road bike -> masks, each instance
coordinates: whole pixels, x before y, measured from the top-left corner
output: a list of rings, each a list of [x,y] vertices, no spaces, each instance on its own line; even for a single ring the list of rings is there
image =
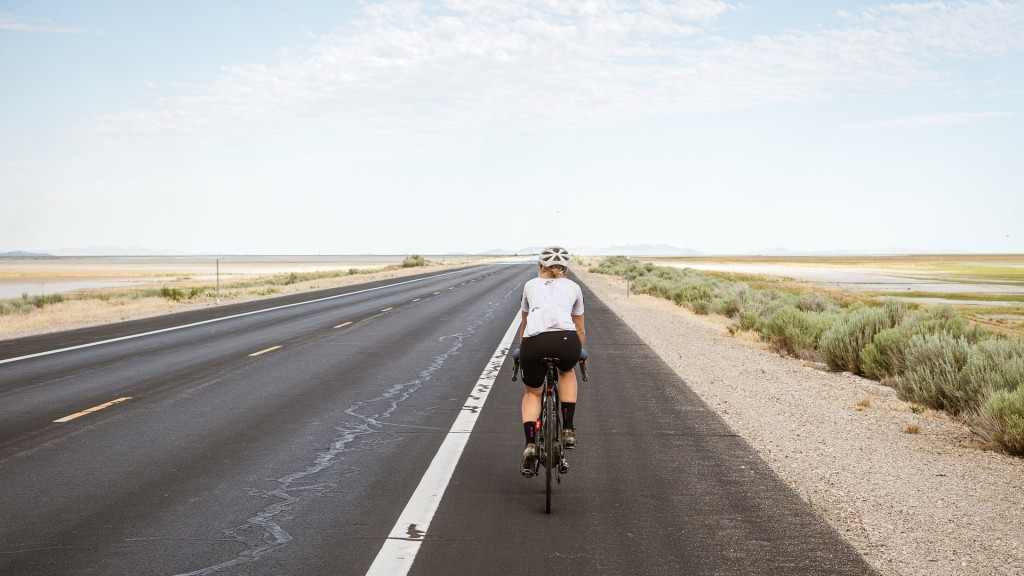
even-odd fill
[[[537,476],[541,465],[545,468],[545,513],[551,513],[552,476],[559,485],[562,475],[568,473],[568,464],[565,458],[565,451],[563,447],[561,409],[558,393],[558,358],[543,357],[540,361],[546,368],[545,380],[542,388],[541,413],[536,425],[538,456],[534,462],[533,476]],[[587,382],[586,364],[588,357],[586,350],[582,350],[578,364],[583,382]],[[512,353],[514,362],[512,380],[516,382],[520,367],[519,348]]]

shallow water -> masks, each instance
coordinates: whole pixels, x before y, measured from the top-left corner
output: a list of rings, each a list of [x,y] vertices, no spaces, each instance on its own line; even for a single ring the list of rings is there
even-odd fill
[[[216,282],[218,262],[216,257],[63,257],[59,258],[0,258],[0,299],[18,299],[25,293],[30,297],[46,294],[65,293],[94,289],[168,285],[183,279]],[[237,256],[219,258],[221,282],[246,276],[376,267],[401,263],[405,256]],[[441,262],[443,257],[428,257],[429,260]]]
[[[809,282],[822,287],[842,290],[870,292],[923,292],[945,294],[1024,294],[1024,287],[1017,284],[1003,284],[986,281],[982,283],[973,283],[959,279],[947,282],[935,280],[940,274],[933,271],[918,273],[908,270],[901,270],[831,266],[795,266],[776,264],[717,263],[670,263],[675,267],[781,277]],[[907,300],[934,303],[942,302],[960,304],[999,305],[1020,304],[1015,302],[971,301],[951,299],[911,297]]]

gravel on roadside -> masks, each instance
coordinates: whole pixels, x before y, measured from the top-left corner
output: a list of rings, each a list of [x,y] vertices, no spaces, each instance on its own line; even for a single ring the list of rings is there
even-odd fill
[[[992,575],[1024,576],[1024,460],[984,449],[966,426],[932,410],[917,413],[889,387],[848,373],[838,373],[769,351],[755,339],[729,336],[725,319],[696,315],[666,300],[635,294],[626,296],[625,280],[579,269],[573,269],[578,278],[633,329],[653,350],[741,436],[755,448],[774,471],[873,565],[884,576]]]

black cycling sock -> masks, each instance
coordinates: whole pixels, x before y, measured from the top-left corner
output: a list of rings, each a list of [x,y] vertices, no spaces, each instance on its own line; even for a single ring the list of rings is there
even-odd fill
[[[574,428],[573,421],[576,404],[575,402],[561,402],[563,428]]]
[[[524,422],[523,425],[527,444],[536,443],[536,431],[535,422],[531,421],[529,422]]]

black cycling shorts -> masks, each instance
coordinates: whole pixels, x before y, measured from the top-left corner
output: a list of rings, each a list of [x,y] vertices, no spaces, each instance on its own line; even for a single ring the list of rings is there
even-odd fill
[[[559,358],[558,369],[563,372],[571,371],[579,360],[582,348],[578,333],[574,331],[555,331],[542,333],[522,340],[520,348],[520,361],[524,385],[533,388],[537,388],[543,385],[546,369],[541,359],[547,357]]]

